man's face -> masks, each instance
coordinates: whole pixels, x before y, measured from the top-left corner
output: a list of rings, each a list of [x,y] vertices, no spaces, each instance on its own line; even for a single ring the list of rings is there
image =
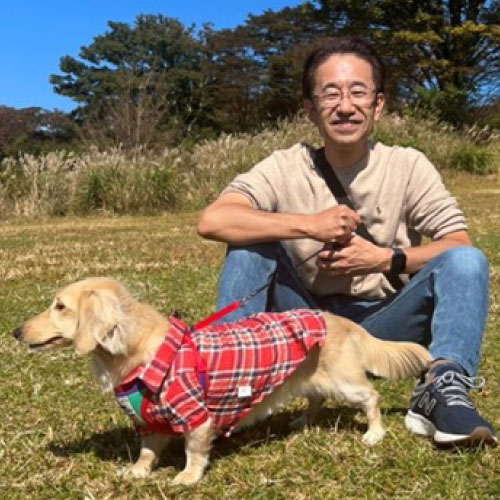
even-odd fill
[[[325,142],[338,149],[355,149],[365,144],[373,128],[374,123],[380,118],[384,103],[384,95],[376,92],[372,67],[369,63],[353,54],[334,54],[318,67],[315,73],[315,83],[313,87],[313,100],[304,100],[304,108],[308,117],[316,124]]]

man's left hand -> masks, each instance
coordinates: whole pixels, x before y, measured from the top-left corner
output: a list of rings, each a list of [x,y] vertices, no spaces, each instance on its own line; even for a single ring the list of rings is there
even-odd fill
[[[378,272],[384,272],[390,269],[392,257],[392,249],[379,247],[366,240],[358,235],[354,235],[346,244],[339,248],[335,249],[328,248],[327,244],[324,250],[319,253],[315,263],[319,269],[332,275],[343,275],[347,276],[362,275]]]

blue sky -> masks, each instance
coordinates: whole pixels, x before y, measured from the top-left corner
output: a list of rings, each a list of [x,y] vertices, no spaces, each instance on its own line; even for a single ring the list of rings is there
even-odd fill
[[[244,23],[248,13],[258,14],[268,9],[278,11],[284,7],[299,5],[304,0],[232,0],[81,0],[77,2],[65,0],[3,0],[0,10],[0,104],[18,108],[37,106],[48,109],[71,110],[75,105],[72,100],[55,94],[48,80],[50,74],[59,72],[59,57],[66,55],[77,57],[81,46],[89,45],[94,37],[105,32],[109,20],[133,23],[136,15],[141,13],[160,14],[178,19],[185,25],[195,24],[200,27],[204,22],[211,22],[217,29],[233,27]]]

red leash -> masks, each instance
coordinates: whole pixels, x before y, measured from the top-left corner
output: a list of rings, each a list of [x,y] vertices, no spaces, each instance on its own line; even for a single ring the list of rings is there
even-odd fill
[[[220,319],[235,310],[239,308],[245,304],[259,293],[270,286],[274,278],[273,276],[268,282],[251,293],[242,299],[236,300],[231,303],[227,306],[223,308],[197,323],[190,329],[192,331],[203,328]],[[300,267],[306,262],[321,252],[325,248],[323,247],[316,251],[297,264],[296,268]],[[339,243],[332,243],[332,249],[336,246],[340,247]]]
[[[241,307],[241,302],[237,300],[227,306],[204,319],[197,323],[192,327],[193,330],[197,330],[203,328],[216,321],[233,311]]]
[[[247,296],[242,299],[234,301],[227,306],[223,308],[197,323],[192,327],[192,330],[196,330],[204,327],[218,320],[233,311],[239,308],[245,304],[259,293],[271,285],[272,277],[267,283],[256,290]]]
[[[190,334],[195,331],[203,328],[211,324],[225,316],[231,312],[241,307],[253,298],[259,293],[270,286],[274,278],[274,276],[269,279],[269,281],[245,297],[234,301],[227,306],[214,313],[197,323],[186,331],[185,339],[187,344],[190,346],[196,357],[200,384],[203,389],[205,394],[207,393],[209,384],[209,378],[207,368],[191,338]],[[323,250],[323,247],[297,264],[296,268],[299,267]]]

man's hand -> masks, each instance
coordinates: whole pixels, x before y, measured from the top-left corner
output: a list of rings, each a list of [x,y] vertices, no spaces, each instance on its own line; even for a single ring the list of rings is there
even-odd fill
[[[312,216],[309,234],[311,238],[328,243],[333,241],[345,245],[351,238],[353,233],[356,229],[361,220],[358,214],[345,205],[338,205]]]
[[[354,235],[341,247],[337,249],[331,249],[326,245],[324,250],[318,254],[316,261],[318,268],[332,275],[343,275],[347,276],[362,275],[378,272],[384,272],[390,269],[392,257],[392,249],[379,247],[366,240],[358,235]]]

